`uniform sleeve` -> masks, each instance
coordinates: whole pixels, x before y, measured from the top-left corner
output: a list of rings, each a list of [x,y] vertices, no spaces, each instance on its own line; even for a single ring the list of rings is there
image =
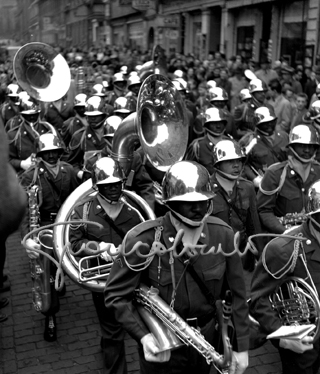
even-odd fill
[[[153,211],[155,207],[155,197],[152,180],[146,170],[142,162],[140,154],[134,151],[134,157],[132,165],[133,173],[132,185],[132,189],[139,195],[148,203]]]
[[[277,193],[274,193],[270,195],[266,195],[259,190],[257,196],[257,204],[259,216],[262,224],[268,231],[272,233],[281,234],[285,231],[285,227],[281,224],[277,218],[274,213],[274,209],[276,205]],[[279,173],[277,173],[269,168],[266,172],[263,178],[261,183],[261,187],[266,191],[272,191],[278,188],[280,179]]]
[[[248,307],[246,299],[246,288],[241,260],[238,253],[231,256],[226,256],[226,273],[228,284],[232,293],[233,300],[232,305],[234,325],[235,327],[237,339],[237,348],[238,352],[247,351],[249,348],[249,330]],[[233,234],[230,228],[230,233],[227,238],[226,243],[233,243]],[[228,246],[230,251],[234,250],[232,244]]]
[[[134,295],[134,291],[140,283],[140,279],[142,275],[140,271],[133,271],[128,267],[123,255],[119,255],[112,266],[110,274],[109,274],[104,293],[105,304],[107,308],[112,308],[115,312],[116,320],[120,322],[128,333],[136,340],[138,341],[149,332],[144,323],[141,319],[132,301]],[[145,242],[147,238],[131,236],[129,231],[128,237],[125,238],[122,244],[125,248],[125,252],[127,253],[131,250],[135,243],[139,241]],[[135,254],[126,257],[126,260],[132,265],[141,263],[141,259]]]
[[[89,240],[86,237],[85,227],[84,224],[79,223],[79,225],[70,225],[69,236],[69,240],[71,244],[72,251],[75,252],[79,251],[82,245],[83,244],[87,244]],[[76,207],[71,217],[71,220],[82,220],[83,218],[83,205]]]
[[[14,143],[14,139],[15,132],[12,132],[11,134],[10,130],[8,134],[9,150],[9,162],[17,172],[22,170],[20,166],[22,160],[19,157],[19,155],[16,147]]]

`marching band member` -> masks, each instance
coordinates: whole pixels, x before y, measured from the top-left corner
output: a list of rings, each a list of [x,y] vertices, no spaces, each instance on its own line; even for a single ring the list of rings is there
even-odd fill
[[[16,84],[12,83],[7,86],[7,101],[5,101],[1,107],[0,113],[4,124],[6,127],[6,123],[12,118],[19,113],[19,109],[18,106],[20,102],[20,98],[19,95],[20,87]]]
[[[227,124],[227,117],[225,111],[221,109],[215,108],[208,108],[205,113],[206,119],[204,124],[205,136],[200,138],[196,139],[190,144],[186,153],[185,159],[188,160],[195,161],[206,167],[210,174],[211,175],[214,171],[214,166],[213,149],[216,144],[221,140],[226,139],[231,139],[226,135],[224,135]]]
[[[295,236],[296,239],[279,236],[268,243],[253,275],[251,287],[251,294],[250,313],[260,324],[261,329],[265,336],[278,330],[283,324],[276,310],[272,307],[269,297],[275,292],[282,282],[287,281],[289,277],[298,277],[306,281],[319,295],[320,291],[320,284],[319,280],[320,268],[319,256],[320,244],[320,180],[315,180],[309,187],[304,198],[307,202],[308,219],[303,224],[289,231],[288,235]],[[282,337],[273,340],[273,344],[277,347],[281,358],[283,374],[318,374],[320,349],[319,338],[315,341],[312,336],[308,335],[299,340]],[[290,300],[283,300],[281,304],[290,309],[295,303],[294,311],[283,311],[282,318],[286,316],[296,319],[296,324],[299,324],[299,319],[303,313],[297,311],[305,310],[305,315],[311,316],[306,308],[299,309],[299,294],[294,294]],[[300,294],[300,298],[304,299],[306,295]],[[291,175],[288,179],[292,180],[296,178]],[[288,297],[284,291],[284,299]]]
[[[36,164],[21,175],[21,185],[27,190],[34,185],[39,186],[39,191],[38,195],[39,201],[40,225],[43,226],[53,223],[60,208],[63,203],[70,194],[78,185],[78,181],[73,167],[69,164],[59,160],[64,150],[64,146],[57,136],[51,133],[47,133],[40,136],[38,143],[37,142]],[[60,308],[59,298],[52,282],[51,287],[51,304],[50,308],[47,312],[43,313],[46,317],[45,324],[44,339],[49,342],[57,340],[56,315]],[[28,208],[26,214],[21,226],[21,233],[23,238],[29,231],[29,219],[30,213]],[[35,249],[40,249],[40,245],[30,237],[27,241],[27,245]],[[32,259],[38,258],[39,254],[27,249],[28,256]],[[47,276],[54,276],[56,271],[55,266],[51,266],[51,273]]]
[[[281,130],[277,131],[275,130],[277,118],[269,108],[265,107],[260,107],[254,112],[255,126],[255,132],[249,132],[240,139],[239,143],[241,146],[246,148],[247,157],[247,161],[245,165],[245,172],[246,178],[254,183],[255,187],[258,188],[264,173],[269,166],[275,163],[283,161],[287,158],[285,148],[288,143],[288,134]]]
[[[221,219],[233,228],[233,230],[240,233],[239,247],[242,252],[245,248],[247,243],[247,238],[252,235],[260,233],[261,229],[259,219],[256,202],[256,194],[253,184],[249,181],[241,177],[245,156],[240,146],[235,141],[229,140],[222,140],[216,144],[213,151],[215,172],[211,177],[211,184],[215,195],[213,198],[213,208],[212,215]],[[250,251],[246,256],[243,264],[246,270],[253,270],[254,266],[254,258]]]
[[[109,157],[103,157],[96,162],[93,168],[93,185],[98,191],[97,195],[86,198],[77,205],[71,218],[73,220],[83,219],[85,216],[88,221],[100,223],[103,227],[103,231],[93,225],[87,224],[74,225],[70,227],[70,234],[69,238],[73,252],[77,252],[89,241],[94,241],[98,243],[100,251],[105,249],[109,243],[114,247],[118,247],[121,243],[126,233],[135,226],[141,222],[137,213],[132,209],[119,200],[122,194],[122,190],[125,178],[118,163]],[[127,373],[127,369],[125,357],[124,337],[125,333],[120,324],[116,320],[113,312],[105,307],[103,293],[92,292],[92,296],[99,320],[102,334],[101,343],[101,347],[103,351],[105,368],[103,373],[110,374],[114,373],[123,374]],[[111,259],[105,252],[104,259],[110,263]],[[81,256],[90,254],[85,249]],[[135,204],[130,201],[131,206]]]
[[[84,173],[84,159],[86,152],[95,151],[99,154],[106,144],[104,137],[106,134],[104,123],[106,119],[107,115],[104,111],[104,101],[102,97],[98,96],[91,96],[87,101],[87,105],[85,113],[88,122],[88,126],[81,129],[72,135],[69,145],[69,153],[68,162],[73,165],[77,173],[78,177],[81,181]]]
[[[44,104],[44,119],[54,126],[55,130],[56,129],[60,134],[62,129],[63,124],[66,120],[74,115],[72,104],[66,101],[66,97],[63,97],[63,98],[50,102]]]
[[[164,217],[147,221],[137,226],[127,234],[122,244],[122,251],[114,263],[105,288],[105,305],[115,311],[116,318],[123,326],[139,343],[140,369],[141,373],[209,373],[210,367],[204,358],[192,346],[183,346],[172,351],[168,350],[160,352],[156,341],[145,325],[132,301],[135,291],[141,282],[159,289],[159,296],[179,314],[183,319],[199,328],[207,341],[212,345],[215,328],[215,300],[221,299],[223,280],[225,275],[233,296],[233,314],[237,338],[238,352],[233,352],[233,361],[230,373],[243,373],[248,364],[248,319],[245,287],[241,262],[238,253],[228,257],[221,254],[206,256],[196,253],[195,257],[171,258],[168,250],[161,258],[156,254],[147,263],[134,251],[128,254],[138,242],[144,243],[139,248],[142,255],[148,255],[155,240],[167,249],[172,246],[178,231],[183,228],[184,234],[182,240],[183,246],[190,246],[197,251],[196,246],[206,244],[210,248],[220,246],[225,253],[233,252],[233,230],[218,218],[210,217],[212,193],[208,171],[196,162],[181,161],[170,167],[163,180],[163,200],[170,210]],[[203,286],[211,293],[211,298],[205,296]],[[178,245],[179,253],[182,247]]]
[[[19,175],[24,171],[29,169],[34,163],[32,155],[36,153],[37,145],[39,136],[46,133],[54,131],[54,128],[48,123],[40,120],[40,107],[33,99],[26,95],[21,100],[20,106],[21,108],[21,116],[23,120],[19,126],[12,129],[7,133],[9,145],[9,161]]]
[[[252,79],[249,84],[248,88],[249,92],[252,97],[249,101],[241,104],[235,108],[234,113],[234,119],[236,124],[238,135],[238,139],[245,135],[248,131],[255,131],[255,110],[263,106],[269,108],[270,112],[274,112],[273,107],[267,103],[266,98],[266,93],[268,90],[267,86],[265,82],[259,79]]]
[[[83,128],[88,126],[88,122],[86,116],[85,117],[87,94],[81,93],[75,96],[73,108],[76,116],[70,118],[63,123],[61,131],[61,135],[64,142],[66,146],[68,146],[72,136],[75,132]]]
[[[261,223],[266,230],[271,233],[283,233],[286,229],[285,224],[286,216],[295,213],[302,214],[298,221],[303,221],[303,213],[306,211],[307,193],[310,186],[319,178],[320,172],[320,164],[314,160],[316,152],[319,148],[319,137],[315,129],[311,126],[302,124],[297,126],[292,129],[289,136],[288,153],[288,160],[283,162],[272,165],[268,168],[261,182],[257,197],[257,205]]]

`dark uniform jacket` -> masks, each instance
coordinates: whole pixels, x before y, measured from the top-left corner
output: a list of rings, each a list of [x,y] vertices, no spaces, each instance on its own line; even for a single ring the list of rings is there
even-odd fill
[[[16,114],[16,115],[8,120],[5,126],[5,129],[7,132],[14,128],[18,127],[23,121],[23,119],[20,114]]]
[[[277,276],[281,279],[276,279],[269,274],[264,267],[261,258],[259,261],[253,275],[251,287],[251,294],[250,313],[260,324],[262,329],[268,334],[274,332],[282,325],[276,311],[274,311],[269,300],[269,296],[273,293],[279,284],[287,279],[291,276],[299,277],[306,280],[307,275],[303,264],[301,258],[297,259],[296,265],[292,271],[290,270],[287,274],[283,275],[284,271],[290,268],[292,261],[289,260],[293,253],[295,243],[295,239],[291,239],[283,237],[279,237],[269,242],[265,250],[265,261],[268,268],[272,274],[278,272]],[[290,235],[294,236],[299,234],[303,237],[309,240],[301,242],[306,255],[307,266],[317,290],[320,294],[320,250],[318,241],[312,235],[309,228],[309,220],[297,228],[290,231]],[[305,281],[311,285],[310,280]]]
[[[269,233],[282,233],[285,231],[285,227],[280,223],[277,217],[282,217],[289,213],[300,213],[302,210],[307,208],[307,196],[310,186],[320,178],[320,165],[316,162],[312,163],[309,175],[305,183],[303,182],[299,174],[289,166],[287,161],[284,162],[275,164],[268,168],[261,182],[261,188],[266,191],[272,191],[279,186],[282,173],[286,167],[286,170],[284,183],[280,191],[270,195],[266,195],[259,189],[257,196],[257,206],[261,224]]]
[[[251,150],[247,156],[247,160],[245,164],[244,172],[247,179],[251,181],[257,177],[257,172],[261,175],[263,175],[267,168],[272,164],[284,161],[287,159],[286,147],[288,143],[288,134],[283,131],[275,131],[275,137],[272,145],[268,142],[264,136],[257,131],[253,133],[248,133],[239,141],[240,147],[246,147],[249,143],[255,139],[257,142]]]
[[[7,133],[8,140],[9,146],[9,161],[14,168],[18,173],[23,171],[20,166],[21,161],[27,159],[32,153],[36,153],[37,150],[36,147],[37,142],[36,137],[31,128],[24,120],[19,127],[14,128]],[[34,127],[37,132],[41,135],[52,131],[49,125],[45,122],[38,122]]]
[[[216,144],[211,141],[207,135],[203,137],[196,139],[192,142],[188,148],[185,156],[185,160],[195,161],[202,165],[206,167],[211,176],[214,171],[213,149]],[[231,138],[223,134],[222,137],[219,137],[219,141],[221,140],[228,139],[230,140]]]
[[[253,98],[248,102],[241,104],[235,108],[234,113],[234,118],[235,124],[237,128],[239,138],[245,135],[246,132],[250,131],[254,131],[255,125],[254,113],[257,108],[264,106],[270,109],[270,111],[274,113],[274,108],[268,103],[266,101],[262,104]]]
[[[82,119],[77,116],[70,118],[63,122],[63,124],[61,130],[61,135],[64,142],[67,147],[74,133],[81,129],[85,127],[85,123],[80,120]]]
[[[39,206],[41,221],[42,224],[52,222],[55,218],[55,216],[63,203],[67,198],[79,185],[76,175],[72,166],[60,160],[60,169],[55,179],[50,172],[49,172],[41,161],[38,166],[33,166],[21,175],[21,185],[26,189],[34,184],[39,185]],[[21,226],[22,236],[26,235],[29,231],[29,209],[27,209],[27,213]]]
[[[58,109],[54,106],[51,102],[45,110],[44,117],[46,121],[53,125],[58,132],[62,132],[61,131],[63,124],[63,122],[74,115],[73,107],[67,102],[63,102],[61,105],[61,109],[59,113]]]
[[[89,241],[112,243],[117,247],[120,245],[126,233],[141,222],[137,213],[131,208],[124,204],[121,211],[115,220],[114,224],[122,234],[121,236],[105,219],[106,213],[95,195],[85,201],[80,203],[74,210],[71,220],[81,220],[85,218],[90,221],[99,223],[104,227],[101,229],[95,225],[83,224],[79,226],[73,224],[70,228],[69,240],[72,246],[72,250],[76,252],[80,249],[83,243],[87,243]],[[128,202],[136,208],[135,204],[130,201]]]
[[[112,268],[105,289],[105,306],[114,308],[117,319],[129,333],[138,341],[149,332],[140,317],[132,302],[134,291],[142,282],[148,286],[153,286],[159,289],[159,295],[166,303],[170,305],[173,290],[169,254],[160,257],[156,254],[150,265],[144,271],[133,271],[128,268],[127,263],[131,265],[140,264],[143,260],[134,252],[124,260],[123,255],[119,255]],[[221,254],[204,256],[199,254],[190,260],[197,273],[217,300],[223,298],[222,291],[225,274],[233,295],[233,313],[237,334],[238,351],[244,351],[248,349],[248,327],[247,306],[243,273],[241,262],[238,254],[226,257]],[[176,282],[178,286],[175,299],[174,309],[183,319],[204,316],[213,313],[213,307],[209,303],[190,273],[186,271],[184,261],[180,258],[174,258],[174,270]],[[122,245],[127,254],[138,241],[146,243],[151,247],[155,239],[155,228],[159,226],[163,227],[160,241],[166,248],[170,248],[177,233],[171,222],[169,214],[156,220],[142,223],[129,232],[125,238]],[[209,217],[197,244],[207,244],[210,249],[213,245],[217,249],[220,243],[223,250],[229,253],[233,251],[233,232],[231,228],[220,220],[214,217]],[[149,249],[140,247],[140,251],[144,254],[149,253]]]
[[[244,249],[247,237],[261,232],[261,228],[258,215],[256,201],[256,195],[254,185],[250,182],[240,177],[236,182],[231,196],[228,196],[226,192],[216,179],[216,175],[214,173],[211,177],[211,183],[213,191],[215,195],[213,199],[213,208],[212,215],[219,218],[231,226],[234,232],[240,232],[240,248]]]
[[[1,107],[1,115],[4,125],[12,118],[19,113],[18,106],[13,105],[10,101],[7,101],[6,103],[5,101]]]

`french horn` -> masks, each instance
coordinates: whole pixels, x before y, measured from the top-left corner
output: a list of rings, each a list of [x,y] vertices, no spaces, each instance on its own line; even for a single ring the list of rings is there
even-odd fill
[[[49,102],[58,100],[64,96],[69,89],[71,81],[71,76],[69,67],[66,61],[62,55],[57,53],[55,49],[47,44],[38,42],[33,42],[24,45],[19,49],[14,57],[13,64],[14,73],[19,84],[23,90],[27,91],[30,96],[40,101]]]
[[[162,170],[166,170],[174,163],[182,159],[186,150],[188,139],[188,124],[184,104],[179,93],[169,79],[161,75],[156,74],[148,77],[143,83],[138,94],[137,111],[123,121],[115,132],[114,137],[111,156],[118,161],[127,175],[130,170],[134,149],[139,142],[147,156],[154,166]],[[67,250],[64,256],[64,252],[69,236],[69,224],[54,226],[53,234],[57,259],[62,260],[62,267],[64,271],[74,282],[91,291],[102,292],[112,264],[98,266],[93,269],[86,267],[80,269],[78,260]],[[78,187],[65,201],[57,215],[56,223],[62,223],[68,221],[76,204],[81,200],[96,192],[92,187],[92,182],[90,178]],[[141,197],[130,191],[124,190],[124,194],[134,201],[144,211],[142,219],[154,219],[155,215],[149,206]]]

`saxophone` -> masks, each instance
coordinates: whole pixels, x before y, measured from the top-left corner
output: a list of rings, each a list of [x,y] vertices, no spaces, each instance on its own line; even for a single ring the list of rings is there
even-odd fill
[[[139,309],[139,304],[152,315],[154,315],[162,321],[163,325],[176,335],[184,344],[193,346],[206,360],[209,366],[211,364],[220,368],[221,368],[220,373],[227,373],[231,363],[232,350],[227,331],[228,320],[231,313],[231,309],[228,310],[229,316],[223,315],[222,335],[224,351],[224,355],[219,354],[212,345],[208,343],[200,332],[196,328],[189,326],[159,295],[159,290],[153,287],[149,288],[141,283],[140,288],[135,291],[135,299],[138,305],[137,309],[140,315],[150,330],[150,322],[148,318],[146,321],[146,313],[142,313]],[[158,340],[157,331],[150,331],[154,334],[156,339]],[[161,330],[159,333],[160,338],[165,333]]]
[[[51,303],[50,267],[50,260],[45,256],[40,253],[38,259],[30,259],[30,272],[33,283],[32,292],[32,299],[35,310],[39,312],[45,312],[49,310]],[[39,186],[34,185],[27,190],[29,209],[29,225],[31,231],[40,227],[40,215],[38,201]],[[32,237],[36,242],[40,243],[40,249],[49,254],[53,251],[53,236],[51,230],[44,230],[39,233],[39,236]]]

